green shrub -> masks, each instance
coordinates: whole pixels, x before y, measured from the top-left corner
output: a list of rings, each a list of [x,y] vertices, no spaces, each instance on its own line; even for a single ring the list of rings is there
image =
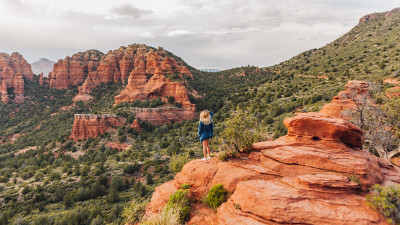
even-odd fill
[[[168,209],[165,209],[160,213],[154,215],[154,214],[147,218],[144,219],[146,220],[140,224],[143,225],[174,225],[181,224],[180,219],[180,207],[172,207]]]
[[[234,147],[238,151],[248,150],[252,145],[255,142],[260,140],[260,137],[258,127],[258,119],[254,116],[253,109],[249,108],[245,110],[239,108],[232,112],[232,117],[225,119],[225,127],[220,134],[221,139],[223,140],[228,144]]]
[[[186,190],[186,189],[190,189],[191,185],[189,183],[185,183],[181,185],[181,189]]]
[[[190,202],[188,196],[188,190],[182,190],[180,189],[170,196],[168,203],[166,204],[165,211],[170,211],[176,209],[179,213],[179,219],[180,223],[183,223],[189,219],[190,213],[190,209],[189,204]]]
[[[222,161],[226,161],[228,158],[228,151],[222,151],[218,153],[218,158]]]
[[[188,152],[185,153],[180,155],[173,155],[170,159],[170,165],[172,170],[175,174],[181,171],[183,167],[186,163],[190,161],[190,157]]]
[[[134,224],[135,222],[139,222],[143,215],[145,210],[145,208],[148,202],[138,201],[134,199],[133,200],[128,207],[125,207],[123,211],[122,216],[124,219],[124,223],[130,224]]]
[[[367,200],[372,206],[376,210],[383,214],[389,223],[394,224],[400,224],[400,186],[395,184],[385,187],[380,186],[382,185],[376,184],[373,188],[373,193],[371,196],[367,196]]]
[[[210,190],[205,200],[205,201],[210,207],[217,208],[224,202],[226,201],[227,191],[224,189],[222,184],[215,184]]]

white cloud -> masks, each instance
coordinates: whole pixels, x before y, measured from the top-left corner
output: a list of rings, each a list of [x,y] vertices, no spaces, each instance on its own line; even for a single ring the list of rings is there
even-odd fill
[[[306,50],[319,47],[334,40],[357,24],[360,17],[368,13],[390,10],[398,5],[398,0],[388,0],[380,3],[375,0],[220,0],[148,0],[144,1],[118,0],[109,1],[105,0],[0,0],[0,52],[20,51],[30,62],[44,57],[55,60],[80,51],[95,48],[104,52],[132,43],[144,43],[155,47],[160,46],[180,56],[190,64],[199,68],[228,68],[250,64],[265,66],[278,63]]]

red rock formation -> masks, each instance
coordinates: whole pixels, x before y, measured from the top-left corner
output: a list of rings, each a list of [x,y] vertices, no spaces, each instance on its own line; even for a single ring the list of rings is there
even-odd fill
[[[163,209],[171,194],[175,192],[184,183],[191,183],[190,197],[198,201],[191,208],[191,217],[188,224],[233,224],[237,225],[246,224],[322,224],[326,225],[349,224],[388,224],[384,218],[367,205],[365,197],[370,187],[376,183],[393,182],[400,183],[400,169],[387,162],[359,149],[362,143],[362,133],[361,129],[342,119],[318,113],[305,113],[292,118],[287,118],[284,123],[289,131],[287,135],[274,141],[261,142],[253,145],[253,151],[248,154],[241,153],[243,158],[234,158],[227,161],[221,161],[215,158],[206,161],[194,160],[186,164],[174,179],[156,188],[150,203],[146,208],[146,215],[158,212]],[[222,183],[225,189],[232,193],[228,198],[227,202],[222,204],[216,212],[209,211],[206,215],[202,214],[201,200],[214,184]],[[356,177],[357,182],[352,181],[348,177]]]
[[[187,91],[184,85],[180,82],[176,82],[166,78],[160,68],[156,68],[153,76],[147,81],[147,78],[143,72],[143,70],[134,70],[131,74],[128,80],[128,84],[126,89],[121,92],[121,94],[115,97],[115,104],[119,104],[123,102],[128,102],[136,100],[151,100],[155,99],[159,97],[170,96],[174,97],[175,101],[182,104],[182,106],[186,109],[194,111],[195,109],[195,105],[190,103]],[[166,68],[170,68],[167,65]]]
[[[141,131],[141,128],[137,118],[136,118],[131,125],[131,128],[135,129],[138,133],[139,132]]]
[[[137,118],[143,121],[147,121],[155,125],[163,125],[172,122],[172,121],[177,122],[182,122],[186,120],[190,120],[196,118],[197,118],[197,113],[193,110],[184,109],[180,108],[172,107],[166,107],[162,108],[145,108],[137,109],[135,110]]]
[[[147,82],[148,78],[154,76],[158,68],[159,69],[158,73],[179,74],[181,79],[185,76],[192,77],[192,75],[188,69],[181,62],[177,62],[172,58],[168,58],[166,52],[161,48],[154,50],[144,45],[135,44],[120,48],[109,52],[103,56],[96,71],[89,73],[83,85],[79,89],[79,96],[89,95],[94,88],[103,83],[124,81],[128,78],[128,85],[127,90],[118,97],[116,101],[116,104],[127,101],[132,101],[136,100],[135,97],[130,97],[129,90],[134,87],[138,90],[136,82],[141,82],[141,84]],[[195,107],[189,103],[188,98],[180,101],[188,107]],[[177,93],[176,99],[181,99],[185,98],[184,93]],[[153,99],[157,97],[155,95],[150,98],[141,98],[141,100],[149,99]],[[177,87],[178,92],[182,92],[181,87]],[[75,99],[83,99],[79,97]]]
[[[7,104],[8,102],[9,104],[9,97],[7,89],[7,83],[4,79],[2,82],[1,89],[1,100],[2,102]]]
[[[10,64],[11,68],[13,68],[15,74],[19,73],[24,77],[30,80],[33,80],[33,73],[31,67],[31,66],[23,57],[23,56],[18,53],[12,53],[10,57]]]
[[[113,114],[103,114],[99,115],[91,114],[75,114],[75,119],[73,124],[72,131],[70,138],[76,141],[79,140],[84,140],[89,138],[93,138],[103,134],[109,131],[114,127],[123,125],[124,119],[120,118]]]
[[[0,80],[2,84],[2,103],[9,103],[9,96],[7,92],[7,88],[14,88],[14,92],[16,93],[16,97],[14,100],[15,103],[22,103],[24,99],[23,95],[24,93],[24,78],[32,80],[33,78],[33,73],[30,66],[22,56],[18,53],[12,53],[10,57],[7,53],[0,53]]]
[[[13,83],[15,96],[14,101],[16,103],[22,103],[24,100],[24,81],[21,73],[17,73],[17,74],[14,78],[14,79]]]
[[[333,98],[331,103],[324,105],[320,112],[320,113],[346,119],[350,118],[342,113],[346,110],[354,109],[356,106],[353,100],[362,101],[370,101],[370,97],[368,93],[369,89],[369,85],[367,82],[359,81],[350,81],[344,86],[346,87],[345,91],[338,92],[338,95]]]
[[[44,83],[43,74],[42,72],[39,76],[39,83],[38,81],[39,85],[43,86]]]
[[[96,70],[99,64],[100,58],[104,54],[96,50],[89,50],[85,52],[80,52],[75,54],[71,57],[68,56],[63,60],[60,59],[54,66],[53,71],[49,75],[49,80],[50,88],[59,89],[63,90],[68,88],[72,86],[76,86],[84,81],[88,74],[89,73]]]

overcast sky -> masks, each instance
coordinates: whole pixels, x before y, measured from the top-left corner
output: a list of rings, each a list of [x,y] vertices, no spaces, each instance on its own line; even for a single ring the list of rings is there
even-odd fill
[[[213,68],[224,69],[246,65],[269,66],[290,58],[306,50],[321,47],[341,36],[357,24],[360,17],[368,13],[387,11],[400,6],[399,0],[265,0],[66,0],[0,0],[0,52],[12,53],[18,51],[31,63],[43,57],[54,61],[87,49],[97,49],[105,53],[120,46],[135,43],[143,43],[154,47],[161,46],[179,56],[196,68]]]

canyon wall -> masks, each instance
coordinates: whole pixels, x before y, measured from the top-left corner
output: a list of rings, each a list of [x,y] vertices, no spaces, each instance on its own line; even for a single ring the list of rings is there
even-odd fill
[[[100,51],[94,50],[89,50],[84,52],[79,52],[75,54],[70,57],[68,56],[63,60],[60,59],[54,66],[52,72],[48,76],[49,84],[50,88],[58,89],[63,90],[73,86],[76,86],[82,83],[86,78],[88,74],[96,70],[99,65],[100,60],[103,55]]]
[[[76,141],[79,140],[85,140],[89,138],[94,138],[107,132],[108,132],[114,128],[123,125],[125,121],[125,119],[119,117],[114,114],[75,114],[75,117],[70,138]]]
[[[11,100],[9,95],[8,88],[13,88],[14,90],[15,97],[12,102],[18,103],[22,103],[24,100],[24,78],[26,79],[33,80],[33,73],[30,65],[23,57],[23,56],[18,53],[13,53],[9,55],[5,53],[0,53],[0,84],[1,100],[3,103],[7,103]]]

